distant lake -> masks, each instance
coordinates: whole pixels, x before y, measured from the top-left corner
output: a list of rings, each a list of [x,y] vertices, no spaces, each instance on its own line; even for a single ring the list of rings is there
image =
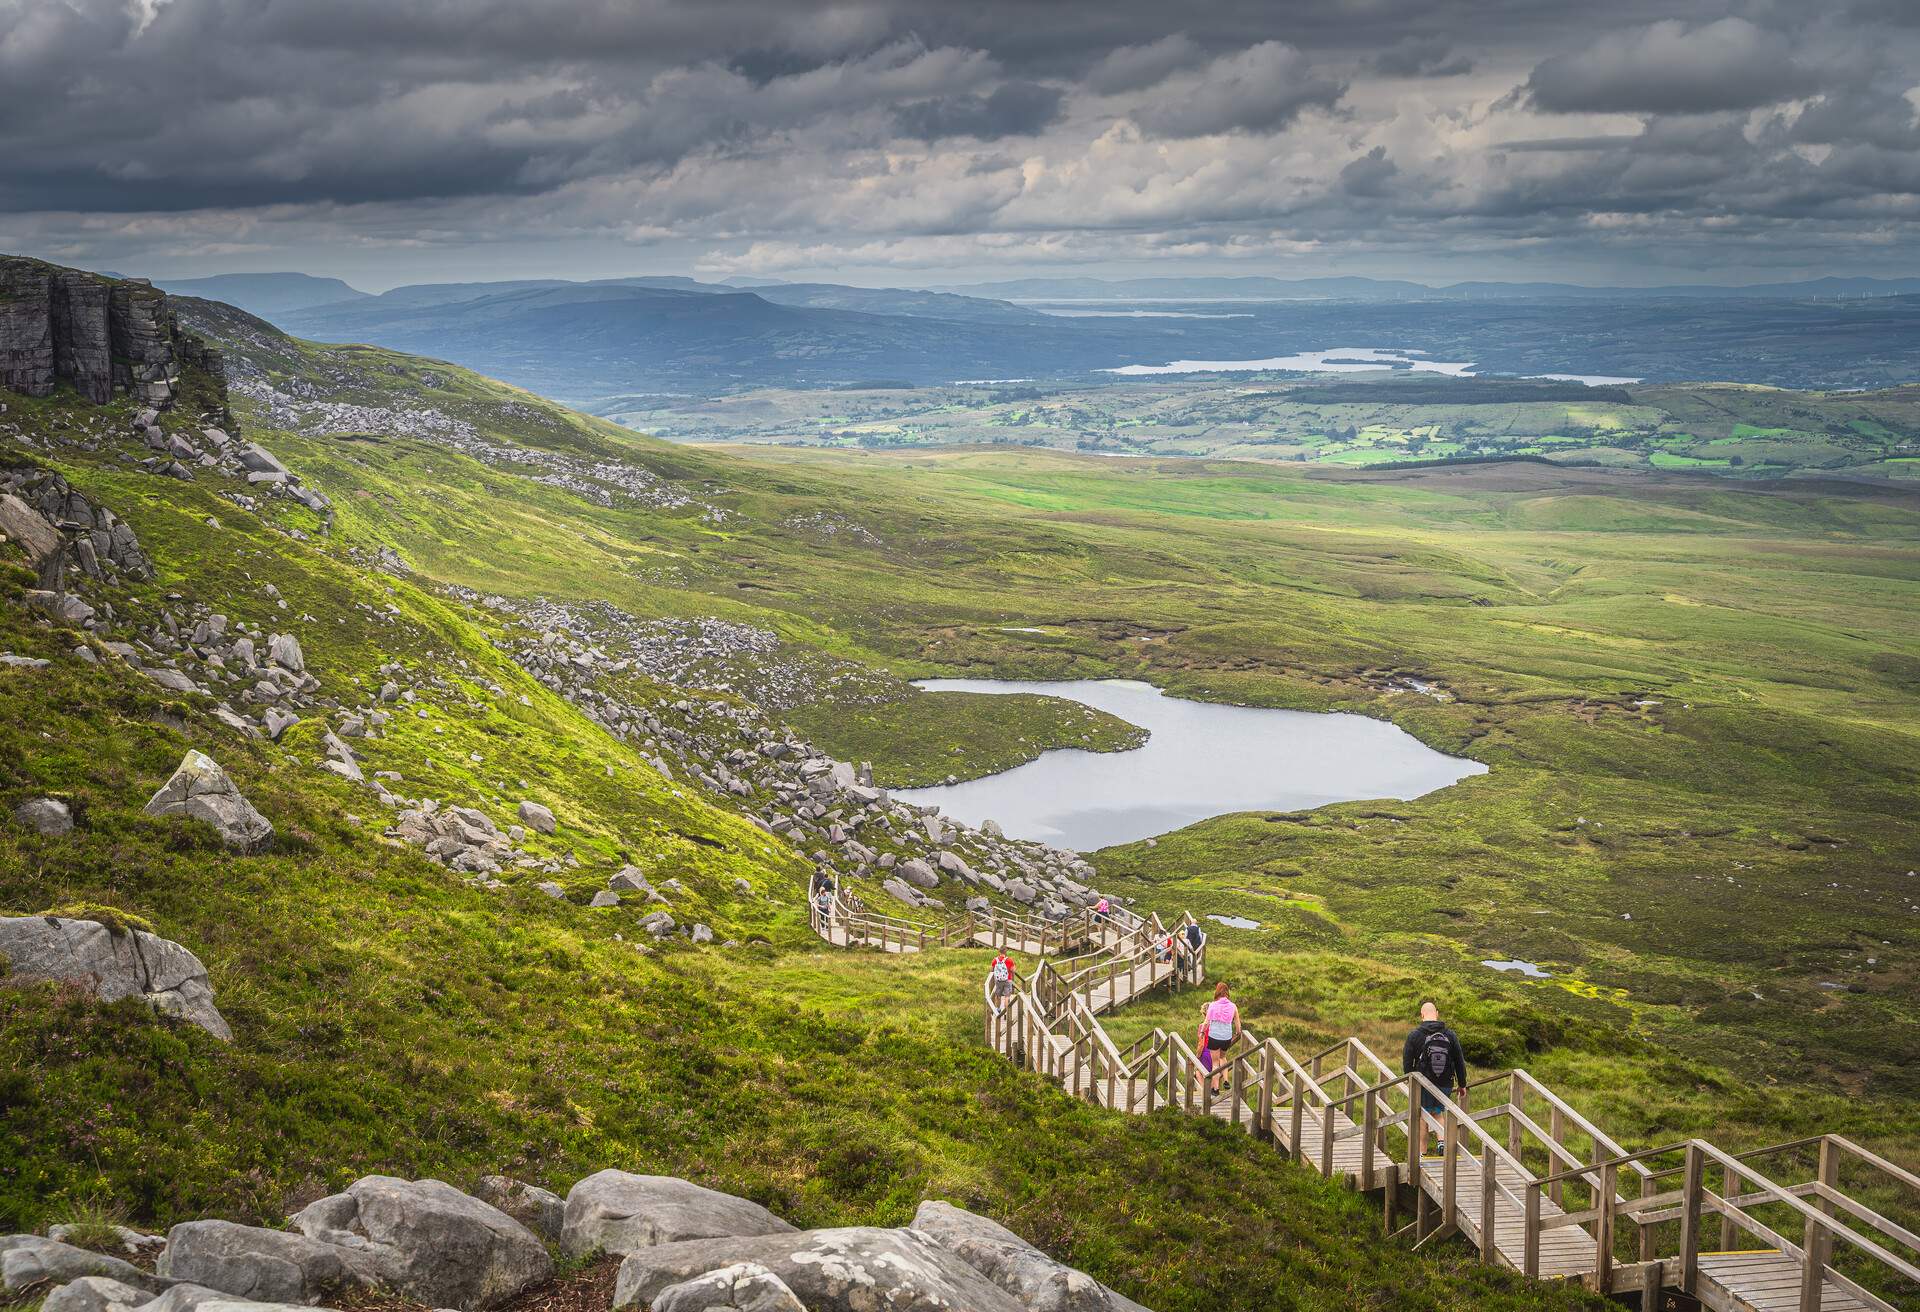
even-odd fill
[[[1388,722],[1357,715],[1239,707],[1174,698],[1145,683],[1128,680],[1022,681],[932,679],[916,685],[931,691],[1041,694],[1072,700],[1115,715],[1148,730],[1151,736],[1141,748],[1111,754],[1061,748],[1008,771],[955,785],[896,791],[896,798],[931,806],[972,825],[995,820],[1009,836],[1087,851],[1168,832],[1216,815],[1242,811],[1288,811],[1353,800],[1414,798],[1488,769],[1483,764],[1438,753]]]
[[[1176,360],[1164,365],[1128,365],[1100,371],[1122,376],[1137,376],[1210,372],[1236,372],[1292,371],[1338,373],[1397,368],[1459,377],[1472,376],[1473,362],[1445,362],[1429,360],[1422,351],[1363,347],[1348,347],[1298,353],[1261,359],[1231,360]]]

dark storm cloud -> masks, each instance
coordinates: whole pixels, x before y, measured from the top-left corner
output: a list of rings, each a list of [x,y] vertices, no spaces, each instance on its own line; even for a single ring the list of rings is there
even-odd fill
[[[1058,89],[1029,82],[1009,82],[986,96],[970,95],[911,103],[895,110],[895,119],[903,135],[930,142],[949,137],[969,137],[986,140],[1036,133],[1056,120],[1063,95]]]
[[[1085,79],[1088,87],[1097,93],[1110,94],[1140,90],[1158,84],[1171,74],[1200,62],[1204,55],[1200,46],[1184,32],[1177,32],[1145,44],[1125,46],[1110,51],[1095,64]]]
[[[1197,80],[1176,94],[1148,101],[1133,116],[1148,134],[1171,137],[1195,137],[1238,131],[1268,131],[1285,126],[1310,106],[1331,107],[1345,91],[1345,84],[1320,69],[1303,52],[1279,41],[1265,41],[1233,55],[1219,57],[1197,75]]]
[[[1343,191],[1352,196],[1376,197],[1384,194],[1389,182],[1399,170],[1397,166],[1388,156],[1385,146],[1376,146],[1370,151],[1343,167],[1340,173],[1340,184]]]
[[[1814,78],[1795,62],[1788,38],[1733,16],[1695,27],[1672,19],[1629,31],[1606,33],[1578,52],[1549,58],[1534,69],[1522,91],[1536,109],[1554,112],[1625,112],[1684,113],[1757,107],[1795,98],[1814,88]]]
[[[1444,77],[1457,76],[1472,71],[1473,61],[1463,54],[1457,52],[1452,42],[1444,37],[1409,34],[1375,56],[1371,62],[1372,69],[1384,75],[1398,77]]]

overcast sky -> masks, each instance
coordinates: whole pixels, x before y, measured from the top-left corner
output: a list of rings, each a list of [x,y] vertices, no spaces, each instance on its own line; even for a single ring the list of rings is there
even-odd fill
[[[1920,0],[1600,0],[1093,0],[0,0],[0,249],[153,277],[290,269],[341,276],[372,291],[414,280],[681,273],[919,284],[1045,274],[1248,273],[1645,282],[1920,272]]]

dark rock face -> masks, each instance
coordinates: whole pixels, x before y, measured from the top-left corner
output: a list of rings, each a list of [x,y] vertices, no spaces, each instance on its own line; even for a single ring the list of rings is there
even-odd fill
[[[111,400],[114,381],[110,314],[111,286],[89,275],[60,269],[50,280],[54,371],[57,376],[71,380],[79,392],[98,405]]]
[[[163,408],[172,403],[182,367],[206,369],[224,388],[224,360],[216,349],[180,330],[164,293],[139,280],[114,280],[21,257],[0,257],[0,386],[30,396],[48,396],[61,378],[70,381],[79,393],[95,403],[106,403],[119,390],[146,404]]]

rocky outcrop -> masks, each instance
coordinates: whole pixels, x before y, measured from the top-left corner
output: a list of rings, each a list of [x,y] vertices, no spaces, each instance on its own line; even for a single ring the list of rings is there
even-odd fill
[[[330,1295],[369,1291],[378,1286],[378,1274],[370,1256],[298,1234],[217,1220],[200,1220],[173,1226],[156,1268],[159,1276],[198,1285],[241,1298],[272,1303],[316,1304]]]
[[[652,1301],[650,1312],[808,1312],[790,1288],[769,1270],[754,1263],[738,1263],[664,1289]]]
[[[151,1277],[126,1261],[48,1238],[31,1235],[0,1236],[0,1289],[9,1294],[21,1294],[47,1286],[91,1276],[105,1277],[136,1288],[157,1291],[158,1287]]]
[[[910,1227],[951,1252],[1033,1312],[1148,1312],[1141,1306],[1105,1287],[1088,1275],[1062,1264],[997,1223],[938,1200],[923,1201]]]
[[[198,751],[189,751],[174,774],[146,805],[146,814],[156,816],[183,814],[212,824],[226,846],[245,853],[264,850],[272,840],[273,827],[245,798],[219,764]]]
[[[576,1258],[598,1251],[622,1255],[656,1245],[718,1237],[759,1236],[790,1233],[793,1228],[758,1204],[671,1177],[639,1175],[617,1170],[603,1170],[576,1183],[566,1199],[562,1241],[565,1251]]]
[[[553,1230],[574,1257],[600,1252],[622,1254],[612,1308],[675,1312],[1149,1312],[1078,1271],[1065,1267],[996,1223],[941,1202],[924,1202],[908,1228],[851,1227],[798,1232],[757,1204],[678,1179],[605,1170],[576,1183]],[[205,1219],[174,1226],[153,1276],[119,1260],[32,1235],[0,1236],[7,1292],[46,1295],[50,1312],[266,1312],[337,1295],[347,1302],[396,1295],[422,1305],[485,1312],[548,1280],[553,1265],[539,1239],[493,1203],[551,1217],[557,1196],[501,1175],[482,1178],[477,1199],[438,1181],[369,1176],[291,1216],[298,1233]]]
[[[130,525],[73,489],[61,475],[43,469],[21,468],[0,471],[0,532],[23,548],[43,587],[59,586],[58,567],[63,562],[89,578],[98,579],[116,575],[143,581],[152,577],[153,569]]]
[[[137,928],[112,929],[97,921],[50,916],[0,918],[0,960],[6,961],[10,979],[50,979],[76,984],[106,1002],[138,997],[157,1011],[195,1024],[223,1040],[231,1040],[231,1030],[217,1008],[206,969],[195,955],[180,944]]]
[[[793,1292],[810,1312],[955,1312],[1029,1312],[1023,1305],[946,1249],[912,1230],[851,1227],[773,1236],[692,1240],[636,1250],[622,1262],[615,1288],[614,1309],[643,1308],[674,1286],[744,1262],[763,1267]]]
[[[340,1247],[369,1262],[382,1284],[429,1307],[491,1309],[552,1276],[552,1262],[542,1242],[529,1230],[498,1209],[435,1179],[414,1181],[370,1175],[355,1182],[346,1192],[320,1199],[289,1218],[310,1239]]]
[[[56,1288],[43,1299],[40,1312],[119,1312],[139,1306],[153,1300],[150,1293],[110,1277],[97,1275],[80,1277]]]
[[[148,405],[165,408],[174,400],[182,367],[196,366],[212,376],[224,394],[225,365],[216,349],[180,329],[166,295],[142,280],[115,280],[22,257],[0,257],[0,386],[30,396],[47,396],[62,379],[91,401],[104,404],[121,391]]]

